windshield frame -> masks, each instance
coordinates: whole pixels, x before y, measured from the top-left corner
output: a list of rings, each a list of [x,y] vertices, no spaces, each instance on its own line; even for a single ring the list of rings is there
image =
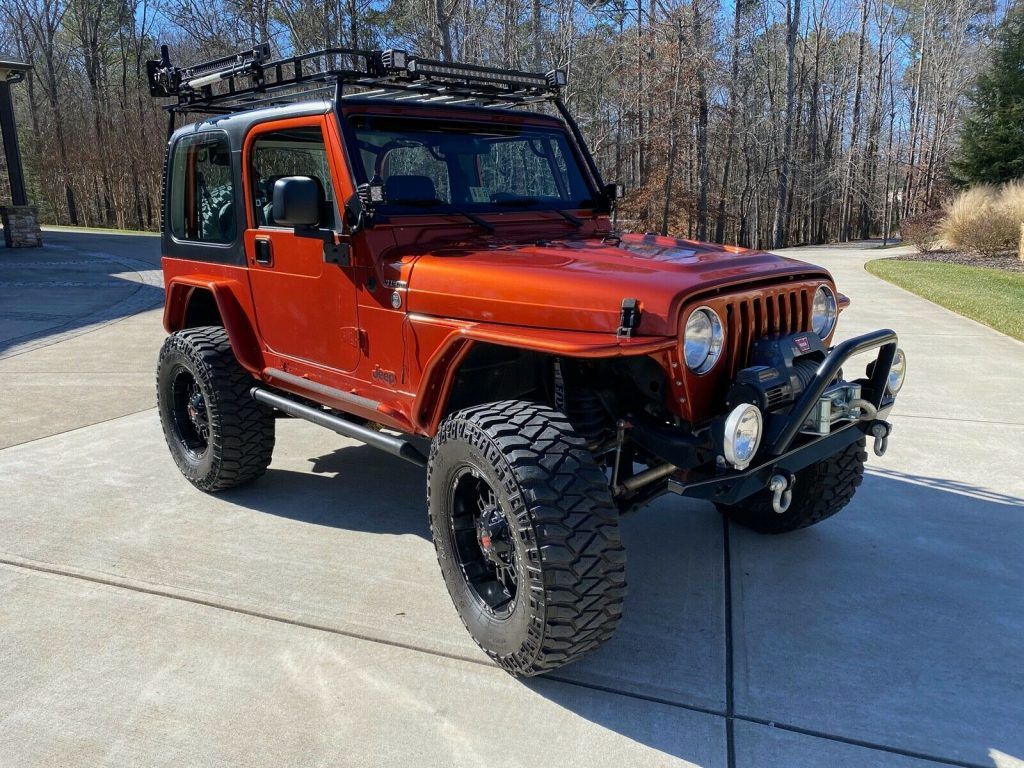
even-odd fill
[[[383,102],[372,104],[343,104],[338,111],[338,123],[345,149],[345,154],[353,188],[368,181],[352,120],[364,117],[396,122],[435,123],[444,128],[456,122],[460,128],[471,130],[477,126],[482,132],[500,133],[504,130],[536,131],[556,135],[565,143],[567,163],[575,163],[576,171],[588,196],[584,202],[589,205],[578,206],[567,200],[565,205],[548,204],[542,199],[538,204],[525,206],[512,200],[509,205],[502,205],[500,201],[492,201],[482,208],[473,207],[473,213],[484,216],[493,215],[524,214],[579,210],[593,212],[595,216],[600,216],[601,186],[595,179],[586,155],[587,149],[579,146],[575,136],[559,118],[534,113],[512,113],[505,111],[483,111],[478,107],[449,106],[436,109],[403,108]],[[400,204],[384,203],[376,206],[386,217],[428,216],[449,215],[442,206],[426,208],[419,206]]]

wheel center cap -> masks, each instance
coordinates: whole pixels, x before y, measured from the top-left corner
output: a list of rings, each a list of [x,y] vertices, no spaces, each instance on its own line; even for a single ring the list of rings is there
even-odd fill
[[[201,395],[196,394],[190,398],[186,406],[186,412],[188,417],[194,425],[199,426],[204,419],[205,413],[205,405],[202,399]]]
[[[508,539],[508,528],[506,520],[499,509],[492,509],[484,512],[479,519],[477,526],[477,539],[482,552],[488,560],[495,564],[507,565],[506,557],[511,548]]]

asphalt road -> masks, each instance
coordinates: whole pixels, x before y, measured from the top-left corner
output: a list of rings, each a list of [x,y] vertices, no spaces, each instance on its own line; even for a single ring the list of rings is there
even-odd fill
[[[163,443],[153,403],[153,370],[160,341],[157,243],[153,238],[47,232],[43,251],[0,251],[0,766],[670,766],[1023,766],[1024,736],[1024,345],[882,282],[862,270],[864,260],[889,253],[860,247],[801,248],[792,255],[830,267],[854,305],[841,319],[840,337],[887,325],[898,331],[911,363],[887,456],[869,461],[868,477],[850,508],[820,526],[781,538],[726,527],[710,505],[667,497],[624,521],[630,591],[620,632],[603,651],[544,680],[516,681],[490,665],[465,633],[444,590],[427,531],[422,471],[299,421],[279,421],[278,444],[269,474],[248,488],[208,497],[181,479]]]

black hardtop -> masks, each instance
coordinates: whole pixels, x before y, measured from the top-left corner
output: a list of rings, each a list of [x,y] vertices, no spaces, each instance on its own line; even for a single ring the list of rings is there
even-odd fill
[[[171,136],[171,145],[183,136],[210,131],[222,132],[227,134],[232,152],[240,152],[246,136],[255,125],[274,120],[328,114],[333,108],[333,102],[329,100],[311,100],[264,106],[225,114],[219,114],[178,128]]]
[[[266,122],[289,118],[328,114],[334,109],[334,101],[326,99],[257,106],[253,108],[225,114],[218,114],[180,127],[172,134],[171,144],[183,136],[205,131],[219,131],[227,134],[232,152],[240,152],[246,136],[254,126]],[[463,120],[478,119],[483,121],[516,122],[525,119],[548,123],[559,128],[565,124],[557,117],[538,112],[492,107],[482,107],[476,104],[447,104],[439,102],[400,101],[393,96],[383,97],[369,97],[362,94],[353,94],[342,99],[340,104],[343,114],[346,107],[379,107],[383,114],[415,116],[425,112],[450,114],[453,119]]]

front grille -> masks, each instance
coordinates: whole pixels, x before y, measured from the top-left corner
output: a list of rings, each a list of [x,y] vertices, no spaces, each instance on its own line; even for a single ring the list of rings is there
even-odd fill
[[[809,330],[810,304],[813,299],[813,287],[784,287],[764,290],[757,296],[725,297],[724,316],[727,338],[726,349],[729,381],[740,370],[749,365],[752,345],[756,340],[769,335],[784,335]]]

